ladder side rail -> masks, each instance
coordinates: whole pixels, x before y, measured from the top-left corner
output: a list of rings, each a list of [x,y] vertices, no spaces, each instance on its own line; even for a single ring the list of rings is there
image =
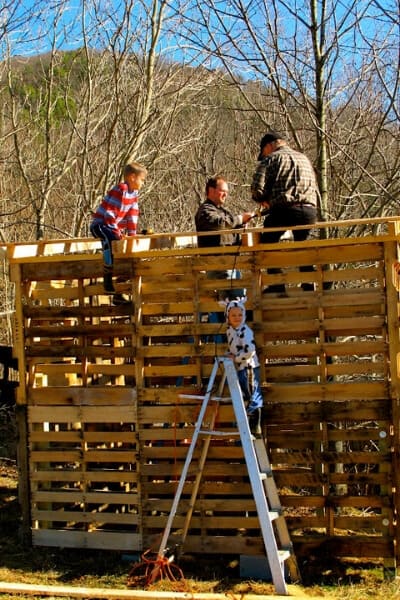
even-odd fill
[[[173,521],[175,517],[187,476],[190,465],[197,442],[208,404],[213,388],[214,383],[218,368],[218,362],[215,361],[206,391],[194,430],[191,442],[180,477],[179,481],[167,522],[160,545],[158,553],[158,557],[164,557],[167,548],[167,544]]]
[[[271,510],[276,511],[282,516],[273,522],[278,533],[281,546],[289,551],[290,555],[287,559],[287,564],[290,574],[292,582],[301,582],[301,575],[295,554],[293,545],[283,512],[275,481],[272,475],[272,471],[269,459],[263,439],[257,439],[254,443],[255,450],[260,467],[260,471],[267,474],[267,477],[262,481],[268,498]]]
[[[267,479],[274,483],[274,480],[272,476],[272,469],[271,465],[266,449],[263,439],[256,439],[254,443],[255,451],[260,469],[261,472],[267,474]],[[269,488],[269,492],[268,497],[272,509],[278,509],[282,506],[277,492],[276,485],[271,485]]]
[[[235,367],[232,360],[226,358],[220,359],[224,364],[236,419],[240,435],[250,481],[255,501],[267,556],[274,584],[277,592],[282,595],[287,595],[287,590],[284,575],[284,567],[279,557],[279,552],[265,493],[261,479],[257,457],[255,451],[246,413],[242,394]]]
[[[187,512],[182,530],[181,539],[181,546],[183,547],[186,539],[195,504],[197,497],[198,491],[203,474],[205,464],[211,440],[211,435],[208,435],[204,438],[202,450],[198,463],[198,468],[189,504],[189,507]],[[214,429],[215,423],[219,409],[219,404],[216,400],[214,404],[213,410],[208,428],[211,432]],[[224,370],[218,389],[218,396],[222,395],[223,390],[226,380],[226,375]],[[214,381],[212,381],[212,385],[208,385],[207,393],[209,393],[207,403],[210,399]],[[214,365],[215,365],[218,370],[218,362],[216,358]],[[205,413],[204,411],[203,420],[200,425],[202,429]],[[213,376],[211,374],[210,383]],[[215,381],[216,374],[215,372],[214,379]]]
[[[188,510],[186,514],[181,536],[181,546],[183,546],[185,542],[189,528],[195,505],[201,480],[203,475],[204,467],[206,460],[211,440],[211,436],[208,435],[203,441],[203,445],[201,455],[199,459],[197,472],[192,493],[190,499]],[[215,422],[218,411],[218,404],[215,404],[213,414],[210,423],[210,428],[214,427]]]

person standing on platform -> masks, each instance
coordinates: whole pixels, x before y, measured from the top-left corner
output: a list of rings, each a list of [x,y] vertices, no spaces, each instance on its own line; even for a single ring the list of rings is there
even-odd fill
[[[289,227],[300,225],[313,225],[317,220],[317,210],[319,193],[315,173],[310,160],[303,154],[291,148],[283,135],[275,131],[271,130],[264,135],[260,142],[259,164],[254,174],[251,187],[252,198],[267,211],[263,224],[263,228],[273,228],[273,231],[263,232],[261,238],[261,243],[277,243],[284,232]],[[310,229],[293,230],[294,241],[305,241],[310,234]],[[265,289],[263,293],[285,293],[285,284],[274,284]],[[314,270],[310,264],[300,267],[301,272],[310,272]],[[310,283],[303,283],[302,288],[306,291],[314,289],[314,285]],[[266,271],[271,274],[280,273],[280,269],[270,268]]]

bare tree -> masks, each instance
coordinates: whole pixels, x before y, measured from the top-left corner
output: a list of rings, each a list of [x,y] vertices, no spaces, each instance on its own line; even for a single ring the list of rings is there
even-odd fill
[[[399,54],[398,5],[394,0],[383,7],[373,0],[339,2],[335,0],[232,0],[228,3],[211,0],[193,0],[192,9],[188,14],[184,35],[192,46],[203,51],[213,66],[222,65],[259,119],[259,127],[273,126],[290,132],[296,146],[312,156],[315,161],[321,194],[321,214],[330,217],[341,216],[341,212],[348,214],[349,195],[353,217],[376,213],[376,204],[364,204],[367,197],[385,197],[387,210],[393,210],[396,192],[395,175],[397,162],[387,156],[384,178],[375,151],[390,136],[392,149],[398,151],[398,108],[394,108],[398,92],[398,58]],[[341,176],[339,165],[342,161],[353,166],[346,170],[349,178]],[[253,94],[254,88],[247,85],[249,81],[260,82],[260,95]],[[373,107],[368,107],[365,95],[371,100],[372,91]],[[367,139],[370,145],[365,154]],[[335,174],[340,180],[331,179]]]
[[[47,31],[45,52],[29,59],[29,65],[34,74],[27,80],[27,57],[15,59],[18,43],[9,51],[7,89],[9,97],[7,107],[13,147],[7,164],[14,158],[15,177],[10,179],[10,193],[16,179],[22,200],[18,208],[24,222],[24,239],[35,237],[86,234],[90,214],[108,187],[118,180],[125,162],[132,158],[144,162],[150,170],[149,182],[143,195],[144,206],[148,205],[148,212],[162,194],[174,201],[177,212],[181,207],[182,194],[164,190],[181,176],[182,164],[175,158],[186,155],[194,140],[201,137],[203,129],[200,113],[192,114],[190,124],[186,122],[192,106],[208,111],[203,99],[216,76],[201,67],[201,61],[193,54],[186,57],[183,49],[177,46],[176,29],[180,16],[171,13],[165,0],[135,2],[126,0],[118,5],[92,0],[81,2],[80,11],[72,12],[72,4],[66,0],[52,5],[42,4],[40,14]],[[77,48],[65,51],[66,41]],[[178,52],[180,63],[170,60]]]

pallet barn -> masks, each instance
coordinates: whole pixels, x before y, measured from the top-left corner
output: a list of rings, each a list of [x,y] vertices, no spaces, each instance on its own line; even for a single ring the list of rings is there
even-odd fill
[[[215,356],[225,352],[225,344],[216,341],[224,326],[206,321],[209,313],[222,312],[214,291],[228,286],[226,280],[207,279],[207,271],[236,268],[242,272],[241,284],[247,289],[249,323],[256,335],[264,385],[264,435],[297,556],[380,558],[388,569],[396,569],[400,556],[400,531],[398,519],[400,508],[400,408],[399,265],[400,217],[317,225],[335,231],[336,237],[266,245],[257,244],[258,230],[245,230],[241,247],[197,249],[194,233],[139,236],[120,242],[116,252],[116,274],[125,280],[118,289],[132,296],[132,304],[115,307],[102,290],[102,257],[98,240],[86,239],[48,241],[7,245],[11,281],[15,284],[15,320],[14,353],[20,367],[17,406],[19,437],[20,498],[24,523],[34,545],[113,550],[135,552],[158,548],[201,402],[180,397],[201,392],[210,374]],[[184,551],[191,553],[257,555],[264,551],[241,447],[234,440],[212,443]],[[233,427],[232,407],[222,404],[218,418],[220,427]],[[266,284],[285,282],[288,295],[261,294]],[[267,275],[266,267],[283,267],[283,274]],[[303,291],[300,284],[314,282],[314,291]],[[316,270],[305,274],[298,267],[312,264]],[[189,477],[185,499],[190,500],[191,482]],[[349,226],[356,232],[348,238]]]

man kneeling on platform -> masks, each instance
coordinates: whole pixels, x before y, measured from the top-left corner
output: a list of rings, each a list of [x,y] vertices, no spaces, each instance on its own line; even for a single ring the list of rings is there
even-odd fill
[[[251,432],[254,436],[261,437],[261,411],[263,404],[263,397],[261,392],[260,377],[260,365],[257,353],[253,332],[246,322],[246,311],[245,307],[246,297],[229,301],[228,299],[220,304],[225,306],[225,314],[227,325],[227,337],[229,348],[227,356],[233,360],[237,370],[238,377],[244,400],[247,406],[246,410],[248,417]]]

